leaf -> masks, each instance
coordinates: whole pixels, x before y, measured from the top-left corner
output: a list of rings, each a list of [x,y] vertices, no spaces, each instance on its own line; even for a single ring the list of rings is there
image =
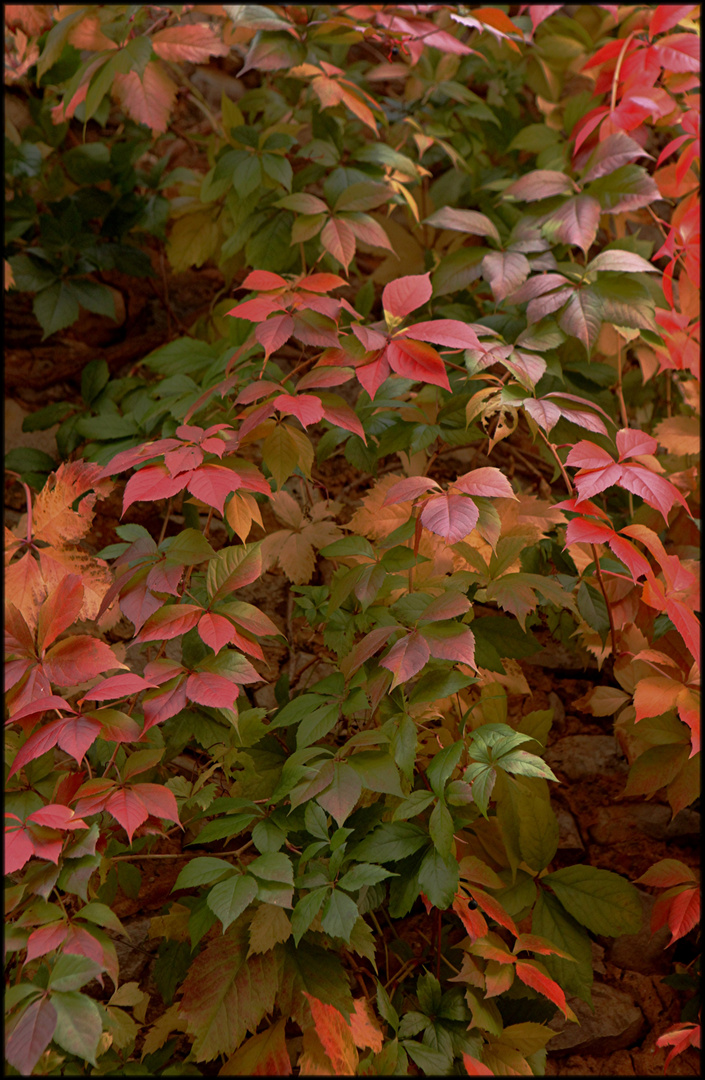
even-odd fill
[[[601,328],[603,317],[603,306],[600,296],[588,287],[574,292],[569,301],[559,320],[559,325],[568,335],[578,338],[582,343],[589,355],[596,342]]]
[[[348,764],[344,762],[335,762],[333,766],[333,779],[325,791],[317,796],[318,804],[334,818],[339,827],[342,827],[346,819],[352,812],[360,797],[362,789],[362,782],[357,772]],[[337,706],[335,710],[337,721]]]
[[[609,250],[599,253],[586,267],[587,272],[602,271],[629,272],[658,272],[656,267],[636,253],[619,250]]]
[[[596,238],[601,210],[598,200],[588,195],[580,195],[568,200],[543,223],[542,231],[553,243],[558,242],[580,247],[586,255]]]
[[[537,169],[531,172],[508,186],[503,193],[504,197],[510,196],[521,201],[528,202],[549,198],[556,195],[568,195],[573,193],[575,189],[575,184],[568,176],[561,172]]]
[[[358,1058],[353,1039],[351,1027],[340,1012],[333,1005],[327,1004],[304,991],[310,1007],[317,1035],[333,1067],[334,1075],[353,1074],[356,1070]]]
[[[219,1075],[229,1075],[254,1076],[291,1075],[292,1067],[287,1049],[285,1035],[286,1019],[282,1018],[264,1031],[251,1037],[230,1057],[219,1071]]]
[[[427,851],[421,863],[418,874],[418,883],[420,888],[425,894],[432,905],[443,910],[450,908],[458,888],[458,865],[454,856],[445,857],[433,847]]]
[[[254,878],[249,875],[236,874],[231,876],[215,885],[209,892],[207,898],[208,906],[220,920],[223,926],[223,933],[234,922],[257,896],[258,888],[257,883]]]
[[[245,928],[235,924],[222,936],[213,941],[194,959],[183,985],[181,1013],[185,1019],[187,1033],[194,1038],[193,1053],[196,1061],[211,1060],[219,1054],[232,1054],[248,1032],[254,1033],[262,1020],[273,1009],[279,983],[281,958],[279,953],[272,951],[247,958],[248,942]]]
[[[678,860],[672,859],[663,859],[656,863],[638,878],[633,880],[635,884],[642,884],[654,887],[667,888],[677,885],[696,881],[695,876],[690,868]]]
[[[449,625],[434,624],[423,628],[422,634],[429,647],[432,656],[437,659],[449,660],[455,662],[462,663],[476,670],[475,655],[475,637],[469,628],[456,623]]]
[[[161,64],[153,61],[147,64],[140,76],[136,71],[130,71],[126,74],[118,73],[113,77],[112,92],[129,116],[137,122],[146,124],[154,134],[165,133],[177,91],[177,87]]]
[[[13,1028],[7,1038],[5,1051],[7,1060],[21,1075],[30,1076],[52,1038],[57,1024],[57,1013],[51,1001],[45,998],[33,1002],[26,1008]]]
[[[379,664],[391,671],[394,677],[390,690],[402,683],[407,681],[422,670],[430,656],[430,650],[425,640],[418,632],[414,631],[397,642]]]
[[[382,294],[382,303],[384,311],[396,319],[400,320],[429,301],[432,295],[432,289],[429,272],[421,275],[411,275],[399,278],[386,285]]]
[[[217,35],[214,28],[204,23],[183,24],[163,29],[151,36],[152,48],[159,57],[168,61],[188,61],[192,63],[207,63],[211,56],[224,56],[229,52],[229,48]]]
[[[354,233],[347,222],[339,218],[330,218],[322,230],[320,237],[323,247],[345,268],[346,272],[355,253],[356,242]]]
[[[33,307],[34,313],[44,332],[42,340],[74,323],[79,318],[79,304],[70,286],[63,282],[55,282],[44,289],[35,296]]]
[[[567,1019],[577,1021],[576,1016],[567,1004],[563,991],[560,987],[548,974],[544,966],[537,961],[527,960],[518,960],[515,967],[517,977],[528,986],[544,995],[558,1007]]]
[[[573,960],[567,960],[557,955],[546,956],[543,961],[545,967],[566,993],[577,996],[591,1005],[591,988],[593,979],[592,954],[590,940],[584,928],[568,913],[551,893],[540,890],[532,916],[532,932],[543,937],[571,956]]]
[[[388,346],[385,355],[390,367],[400,376],[414,380],[426,382],[450,390],[450,386],[445,366],[435,349],[423,342],[397,337]]]
[[[490,286],[495,302],[499,303],[520,287],[527,277],[531,269],[530,264],[526,256],[519,252],[506,251],[508,252],[495,252],[485,255],[482,261],[482,276]]]
[[[479,340],[474,330],[469,326],[455,319],[441,319],[425,322],[415,323],[399,332],[394,339],[397,343],[400,338],[407,336],[411,338],[434,343],[454,349],[481,348]]]
[[[427,218],[424,223],[432,225],[437,228],[449,229],[466,233],[472,235],[489,236],[500,244],[500,237],[497,228],[492,221],[483,214],[474,211],[444,207]]]
[[[432,532],[445,538],[448,544],[457,543],[474,530],[479,517],[479,510],[472,500],[464,495],[448,494],[444,493],[427,499],[420,514],[420,519],[423,525]]]
[[[254,953],[268,952],[278,944],[286,941],[292,933],[292,923],[285,911],[276,905],[268,904],[262,904],[257,909],[250,925],[250,945],[248,953],[248,958]]]
[[[428,834],[417,826],[406,822],[390,822],[381,824],[352,849],[347,854],[357,861],[366,861],[374,859],[378,863],[401,860],[413,854],[428,843]]]
[[[55,992],[50,999],[56,1011],[56,1027],[52,1038],[62,1049],[95,1065],[98,1045],[102,1031],[102,1022],[98,1007],[92,999],[77,991]]]
[[[545,876],[543,880],[552,890],[569,913],[592,933],[614,936],[638,933],[642,924],[642,908],[637,890],[625,879],[613,872],[590,866],[574,866],[561,869]]]
[[[228,546],[220,550],[215,558],[210,560],[207,573],[207,586],[209,598],[214,601],[220,600],[237,589],[250,584],[261,576],[262,570],[261,543]]]
[[[344,892],[339,889],[333,888],[323,906],[321,926],[324,931],[332,936],[342,938],[345,942],[349,942],[351,933],[358,917],[358,911],[357,904]]]

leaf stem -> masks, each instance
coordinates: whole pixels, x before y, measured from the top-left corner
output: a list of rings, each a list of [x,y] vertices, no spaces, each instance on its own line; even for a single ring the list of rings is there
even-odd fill
[[[26,482],[21,482],[25,490],[27,507],[27,531],[26,540],[28,544],[32,542],[32,501],[31,490]]]
[[[619,79],[623,62],[625,58],[628,47],[634,37],[635,31],[632,31],[625,40],[619,55],[617,61],[613,78],[612,85],[610,107],[610,112],[614,111],[616,107],[616,103]]]

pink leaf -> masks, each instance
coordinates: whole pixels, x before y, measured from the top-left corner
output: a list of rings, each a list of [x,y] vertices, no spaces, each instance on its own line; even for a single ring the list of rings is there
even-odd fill
[[[124,74],[116,74],[113,83],[113,93],[129,116],[137,122],[146,124],[155,135],[166,132],[177,90],[177,86],[159,62],[150,61],[145,68],[141,77],[134,70]]]
[[[482,348],[475,332],[466,324],[454,319],[442,319],[440,320],[417,323],[400,331],[395,339],[398,343],[399,337],[405,336],[455,349]]]
[[[107,644],[95,638],[85,635],[77,635],[65,639],[52,646],[44,660],[44,670],[51,681],[61,686],[71,686],[86,681],[104,673],[109,670],[126,666],[118,661],[115,655]]]
[[[103,681],[84,695],[84,700],[109,700],[131,695],[147,689],[154,688],[156,684],[138,675],[130,673],[113,676]]]
[[[464,495],[444,494],[430,497],[424,505],[420,515],[421,522],[429,531],[444,537],[449,544],[455,543],[467,536],[474,529],[479,517],[479,511],[472,499]]]
[[[517,290],[527,277],[530,272],[531,266],[525,255],[519,252],[492,252],[484,257],[482,261],[482,276],[490,286],[495,302],[499,303]]]
[[[129,843],[132,844],[134,831],[148,818],[148,811],[144,804],[135,791],[128,788],[116,790],[105,803],[105,808],[123,827],[127,833]],[[169,791],[165,787],[163,791]]]
[[[432,624],[423,628],[421,632],[429,647],[431,654],[434,658],[448,660],[465,664],[476,670],[475,657],[475,641],[473,633],[468,627],[456,623],[449,625],[440,625]]]
[[[614,460],[608,452],[586,440],[581,440],[572,447],[566,459],[566,464],[591,470],[600,469],[614,464]]]
[[[308,394],[293,395],[281,394],[272,402],[281,413],[293,415],[306,427],[319,421],[323,418],[324,412],[320,399],[314,395]]]
[[[565,173],[552,170],[534,170],[511,184],[503,192],[504,197],[511,196],[521,201],[529,202],[543,199],[562,194],[572,194],[576,189],[576,185]]]
[[[8,1061],[18,1072],[20,1076],[30,1076],[42,1055],[48,1046],[55,1032],[57,1021],[56,1009],[47,997],[43,997],[31,1003],[25,1010],[7,1038],[6,1045],[6,1056]]]
[[[394,318],[401,319],[429,301],[432,295],[432,288],[430,280],[430,272],[420,275],[411,275],[396,279],[385,286],[382,295],[383,310]]]
[[[188,491],[198,499],[208,505],[213,507],[223,514],[226,496],[241,486],[238,473],[224,466],[213,463],[206,463],[191,473],[187,485]]]
[[[143,709],[145,718],[144,733],[157,724],[177,714],[186,706],[185,678],[174,682],[172,686],[168,686],[158,694],[148,694],[143,701]]]
[[[80,828],[87,828],[86,823],[80,818],[76,816],[74,811],[64,804],[50,803],[28,815],[27,820],[35,822],[40,825],[52,828],[73,830]]]
[[[522,403],[524,409],[532,418],[546,433],[550,433],[552,429],[561,418],[561,411],[555,403],[543,399],[527,398]]]
[[[430,651],[427,643],[418,632],[414,631],[396,643],[379,665],[393,672],[394,678],[390,687],[390,691],[400,684],[412,678],[422,670],[430,656]]]
[[[284,305],[279,298],[265,296],[243,301],[226,314],[241,319],[246,319],[253,322],[262,322],[275,313],[281,313],[285,311]]]
[[[33,960],[57,949],[66,937],[68,929],[67,923],[63,919],[40,927],[30,934],[27,944],[27,953],[26,962]]]
[[[193,63],[205,63],[213,56],[223,56],[228,54],[229,48],[218,36],[213,27],[201,22],[193,24],[183,24],[158,31],[151,39],[154,52],[163,59],[169,61],[187,61]]]
[[[622,467],[622,474],[620,479],[612,482],[620,483],[622,487],[643,499],[646,503],[659,511],[666,521],[673,504],[677,501],[690,513],[686,500],[677,488],[669,481],[657,475],[641,465],[628,464]]]
[[[432,489],[439,489],[438,483],[427,477],[409,477],[392,485],[388,491],[382,505],[392,505],[416,499],[420,495]]]
[[[385,644],[393,632],[398,628],[394,625],[389,626],[380,626],[369,632],[341,662],[341,669],[347,680]]]
[[[80,577],[74,574],[67,574],[47,597],[39,610],[37,622],[37,641],[40,649],[47,649],[59,635],[76,621],[83,605],[84,589]]]
[[[259,270],[253,270],[244,280],[240,288],[252,291],[271,291],[277,289],[288,288],[289,284],[284,278],[277,274],[269,271]]]
[[[616,442],[620,461],[629,457],[645,454],[655,454],[658,444],[656,439],[646,433],[633,429],[622,429],[616,433]]]
[[[348,224],[341,219],[330,218],[323,228],[320,237],[323,247],[343,266],[347,269],[355,253],[356,242],[354,234]]]
[[[489,236],[499,244],[500,237],[497,229],[493,222],[483,214],[475,211],[445,207],[428,217],[425,223],[440,229],[448,229],[462,232],[470,235]]]
[[[376,392],[389,376],[390,372],[390,368],[386,358],[386,350],[380,354],[378,358],[371,363],[357,368],[356,375],[360,383],[367,392],[372,400],[374,399]]]
[[[179,821],[177,804],[173,793],[164,785],[149,783],[138,783],[133,786],[132,790],[139,798],[150,813],[156,817],[163,818],[178,823]]]
[[[23,828],[10,829],[6,827],[4,838],[4,871],[6,875],[20,870],[34,854],[34,848],[30,838]]]
[[[568,200],[552,214],[544,224],[545,234],[555,241],[580,247],[586,255],[595,240],[601,212],[600,204],[596,198],[588,195],[580,195]]]
[[[200,606],[191,604],[170,604],[164,606],[147,620],[135,640],[141,642],[157,640],[166,640],[186,634],[195,627],[203,614],[203,610]]]
[[[225,646],[233,640],[234,627],[230,621],[222,616],[207,611],[198,622],[198,632],[204,643],[211,647],[216,654]]]
[[[450,386],[445,366],[439,355],[430,345],[418,341],[397,338],[389,344],[386,355],[390,366],[395,372],[403,377],[432,384],[450,391]]]
[[[468,495],[478,496],[508,498],[517,499],[509,481],[499,469],[492,467],[483,467],[471,471],[457,478],[453,485]]]
[[[189,699],[203,705],[211,707],[233,709],[235,701],[239,694],[238,686],[224,676],[204,672],[189,676],[186,683],[186,694]]]
[[[419,623],[429,623],[450,618],[464,614],[470,610],[471,605],[468,597],[460,593],[449,590],[432,600],[418,620]]]

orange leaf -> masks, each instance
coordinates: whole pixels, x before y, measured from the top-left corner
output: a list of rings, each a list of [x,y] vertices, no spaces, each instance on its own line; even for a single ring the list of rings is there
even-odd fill
[[[543,966],[536,961],[518,960],[516,966],[516,974],[526,985],[538,991],[548,998],[562,1011],[566,1018],[575,1021],[575,1015],[566,1002],[565,996],[561,988],[548,974]]]
[[[113,85],[113,93],[128,115],[137,122],[146,124],[154,134],[165,133],[177,90],[177,87],[160,63],[151,60],[146,66],[141,77],[134,71],[124,74],[116,74]]]
[[[361,1048],[369,1047],[374,1053],[380,1053],[383,1046],[383,1034],[376,1025],[370,1013],[370,1007],[365,999],[355,999],[355,1010],[351,1015],[350,1024],[355,1045]]]
[[[351,1074],[355,1072],[358,1060],[358,1055],[355,1049],[352,1031],[342,1014],[333,1006],[323,1002],[304,991],[304,995],[308,1000],[314,1021],[316,1033],[333,1067],[336,1074]]]
[[[226,56],[230,48],[221,41],[213,28],[203,23],[180,25],[163,29],[153,36],[152,45],[155,53],[166,61],[186,61],[194,63],[207,62],[211,56]]]

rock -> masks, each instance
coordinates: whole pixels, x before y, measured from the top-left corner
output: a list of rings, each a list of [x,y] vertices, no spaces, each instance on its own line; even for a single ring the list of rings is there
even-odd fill
[[[667,926],[662,927],[656,934],[652,935],[650,928],[651,913],[655,902],[655,897],[638,889],[643,908],[643,918],[642,929],[636,934],[622,935],[613,939],[605,939],[608,960],[624,970],[649,974],[661,971],[665,974],[671,970],[672,964],[665,951],[671,938],[671,932]]]
[[[579,1020],[579,1025],[558,1016],[547,1025],[558,1033],[547,1045],[551,1056],[577,1053],[603,1056],[635,1045],[646,1027],[644,1014],[629,995],[606,984],[595,982],[592,987],[593,1013],[589,1006],[579,998],[572,997],[567,1001]]]
[[[139,916],[132,919],[124,919],[123,924],[130,935],[130,939],[115,936],[114,940],[119,966],[119,976],[121,984],[132,981],[140,982],[146,970],[155,959],[160,941],[149,937],[150,918],[145,916]]]
[[[551,768],[560,770],[568,780],[581,780],[592,776],[627,772],[628,766],[614,737],[599,735],[574,735],[562,738],[548,748],[544,756]]]
[[[552,727],[554,731],[559,732],[564,729],[566,716],[564,705],[560,697],[552,690],[548,696],[549,705],[554,711]]]
[[[604,962],[605,952],[605,948],[600,945],[596,942],[591,940],[591,947],[593,972],[600,974],[606,974],[606,970]]]
[[[679,838],[699,836],[701,830],[700,813],[689,809],[681,810],[672,820],[670,807],[648,802],[630,805],[597,808],[595,822],[589,829],[590,838],[596,843],[608,846],[625,841],[635,831],[652,839],[662,841]]]
[[[23,432],[22,425],[25,417],[31,414],[16,401],[12,399],[6,399],[4,408],[5,426],[4,440],[6,453],[13,449],[28,447],[43,451],[58,461],[59,458],[55,435],[59,425],[54,425],[49,429],[42,431]]]
[[[554,807],[559,827],[558,849],[563,850],[584,851],[584,846],[575,820],[570,812],[560,807]]]
[[[270,709],[277,708],[278,704],[275,695],[273,685],[266,685],[256,690],[253,695],[256,705],[261,708]]]
[[[584,649],[573,645],[570,649],[562,643],[551,640],[538,652],[526,658],[521,662],[531,665],[553,670],[582,671],[589,669],[595,669],[597,665],[594,657]]]

